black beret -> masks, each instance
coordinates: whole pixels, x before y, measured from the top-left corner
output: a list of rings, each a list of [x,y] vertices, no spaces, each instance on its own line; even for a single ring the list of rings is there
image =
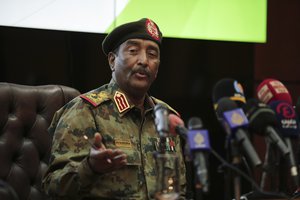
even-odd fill
[[[117,27],[108,34],[105,38],[102,43],[102,49],[105,54],[108,55],[108,53],[114,50],[120,45],[124,42],[129,39],[137,38],[138,39],[145,39],[150,40],[156,42],[159,46],[160,47],[161,46],[162,38],[162,33],[161,33],[157,24],[150,19],[146,18],[144,18],[137,21],[132,22],[121,25]]]

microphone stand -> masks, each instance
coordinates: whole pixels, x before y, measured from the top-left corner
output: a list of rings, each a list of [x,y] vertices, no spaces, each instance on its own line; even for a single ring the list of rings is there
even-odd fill
[[[294,155],[293,146],[290,139],[288,138],[286,138],[284,139],[286,144],[290,151],[289,158],[288,157],[289,162],[290,176],[292,177],[292,181],[294,181],[294,184],[297,189],[299,186],[299,182],[298,178],[299,179],[297,166],[294,159]]]
[[[268,141],[266,143],[267,147],[266,151],[265,156],[263,167],[263,171],[260,183],[260,186],[261,190],[265,190],[266,185],[266,181],[267,177],[270,177],[270,191],[276,191],[277,185],[277,181],[275,180],[279,180],[275,177],[277,177],[276,171],[279,171],[275,169],[278,168],[278,164],[276,160],[276,155],[273,155],[277,152],[274,150],[276,150],[274,145]]]
[[[233,142],[231,146],[232,148],[232,164],[237,167],[240,168],[241,160],[241,156],[239,150],[239,146],[237,145],[235,140],[231,141]],[[234,196],[235,200],[240,200],[241,194],[241,182],[240,177],[237,173],[233,173],[233,186]]]
[[[234,172],[230,169],[224,169],[228,172],[224,174],[225,182],[225,199],[227,200],[231,200],[232,198],[231,192],[233,191],[235,200],[240,200],[241,194],[241,185],[240,176],[235,172]],[[241,157],[238,144],[237,144],[236,140],[229,139],[227,138],[226,148],[227,150],[227,160],[235,166],[239,168],[240,168],[241,158]]]
[[[195,190],[195,199],[198,200],[202,200],[203,198],[203,186],[197,174],[197,169],[194,168],[194,182],[195,188],[194,186]]]
[[[186,171],[187,186],[186,199],[189,200],[194,200],[194,194],[193,190],[194,178],[193,163],[191,157],[189,148],[188,143],[185,139],[185,145],[184,143],[183,150],[185,159]]]
[[[187,184],[187,200],[194,200],[192,199],[198,200],[202,200],[203,198],[203,187],[199,179],[198,178],[197,173],[195,168],[194,163],[191,157],[195,155],[190,155],[189,149],[187,146],[187,144],[185,144],[184,150],[186,167],[187,173],[186,172]],[[194,185],[194,187],[191,186]]]
[[[198,183],[196,182],[198,182],[197,179],[197,177],[195,177],[196,180],[194,181],[195,187],[195,199],[198,200],[202,200],[203,198],[203,192],[200,184]]]
[[[260,183],[260,187],[263,191],[264,189],[266,184],[266,180],[270,165],[269,166],[269,161],[270,157],[269,159],[270,149],[270,142],[267,142],[266,145],[267,149],[266,147],[266,151],[263,165],[263,170]]]

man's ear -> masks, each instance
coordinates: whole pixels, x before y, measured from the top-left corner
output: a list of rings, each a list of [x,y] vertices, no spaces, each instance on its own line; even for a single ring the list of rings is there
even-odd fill
[[[108,60],[110,67],[111,71],[115,71],[115,67],[114,69],[115,64],[115,60],[116,54],[112,52],[109,52],[108,56]]]

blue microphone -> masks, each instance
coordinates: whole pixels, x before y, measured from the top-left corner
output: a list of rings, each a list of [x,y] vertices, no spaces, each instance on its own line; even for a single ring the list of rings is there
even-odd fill
[[[188,121],[188,133],[187,137],[190,150],[192,156],[195,169],[196,181],[196,189],[200,189],[204,192],[208,192],[209,186],[207,164],[207,153],[210,149],[210,145],[208,131],[203,129],[202,128],[202,122],[200,118],[194,117]]]
[[[299,120],[295,111],[292,105],[285,101],[279,100],[275,100],[277,101],[272,101],[269,105],[273,110],[276,114],[277,120],[279,124],[278,125],[279,130],[283,137],[294,138],[299,138]]]
[[[239,109],[237,105],[234,101],[227,97],[222,97],[218,102],[216,110],[216,113],[219,120],[222,124],[229,137],[230,140],[234,140],[243,147],[243,149],[246,154],[246,155],[252,164],[252,165],[256,167],[261,165],[262,163],[250,141],[247,134],[246,129],[248,126],[248,120],[243,111],[240,107]]]
[[[299,120],[294,109],[292,105],[285,101],[279,100],[275,100],[277,101],[273,101],[268,105],[275,111],[278,123],[278,128],[290,152],[288,156],[289,156],[290,166],[290,173],[293,178],[295,183],[297,187],[299,186],[299,182],[298,171],[294,155],[292,146],[291,139],[298,139],[299,137]]]

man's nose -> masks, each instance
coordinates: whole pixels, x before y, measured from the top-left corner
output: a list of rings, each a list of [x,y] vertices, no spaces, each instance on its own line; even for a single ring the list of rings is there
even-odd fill
[[[140,63],[144,65],[148,64],[148,60],[147,53],[146,51],[141,51],[139,54],[139,59],[138,57],[139,61],[138,59],[139,63]]]

